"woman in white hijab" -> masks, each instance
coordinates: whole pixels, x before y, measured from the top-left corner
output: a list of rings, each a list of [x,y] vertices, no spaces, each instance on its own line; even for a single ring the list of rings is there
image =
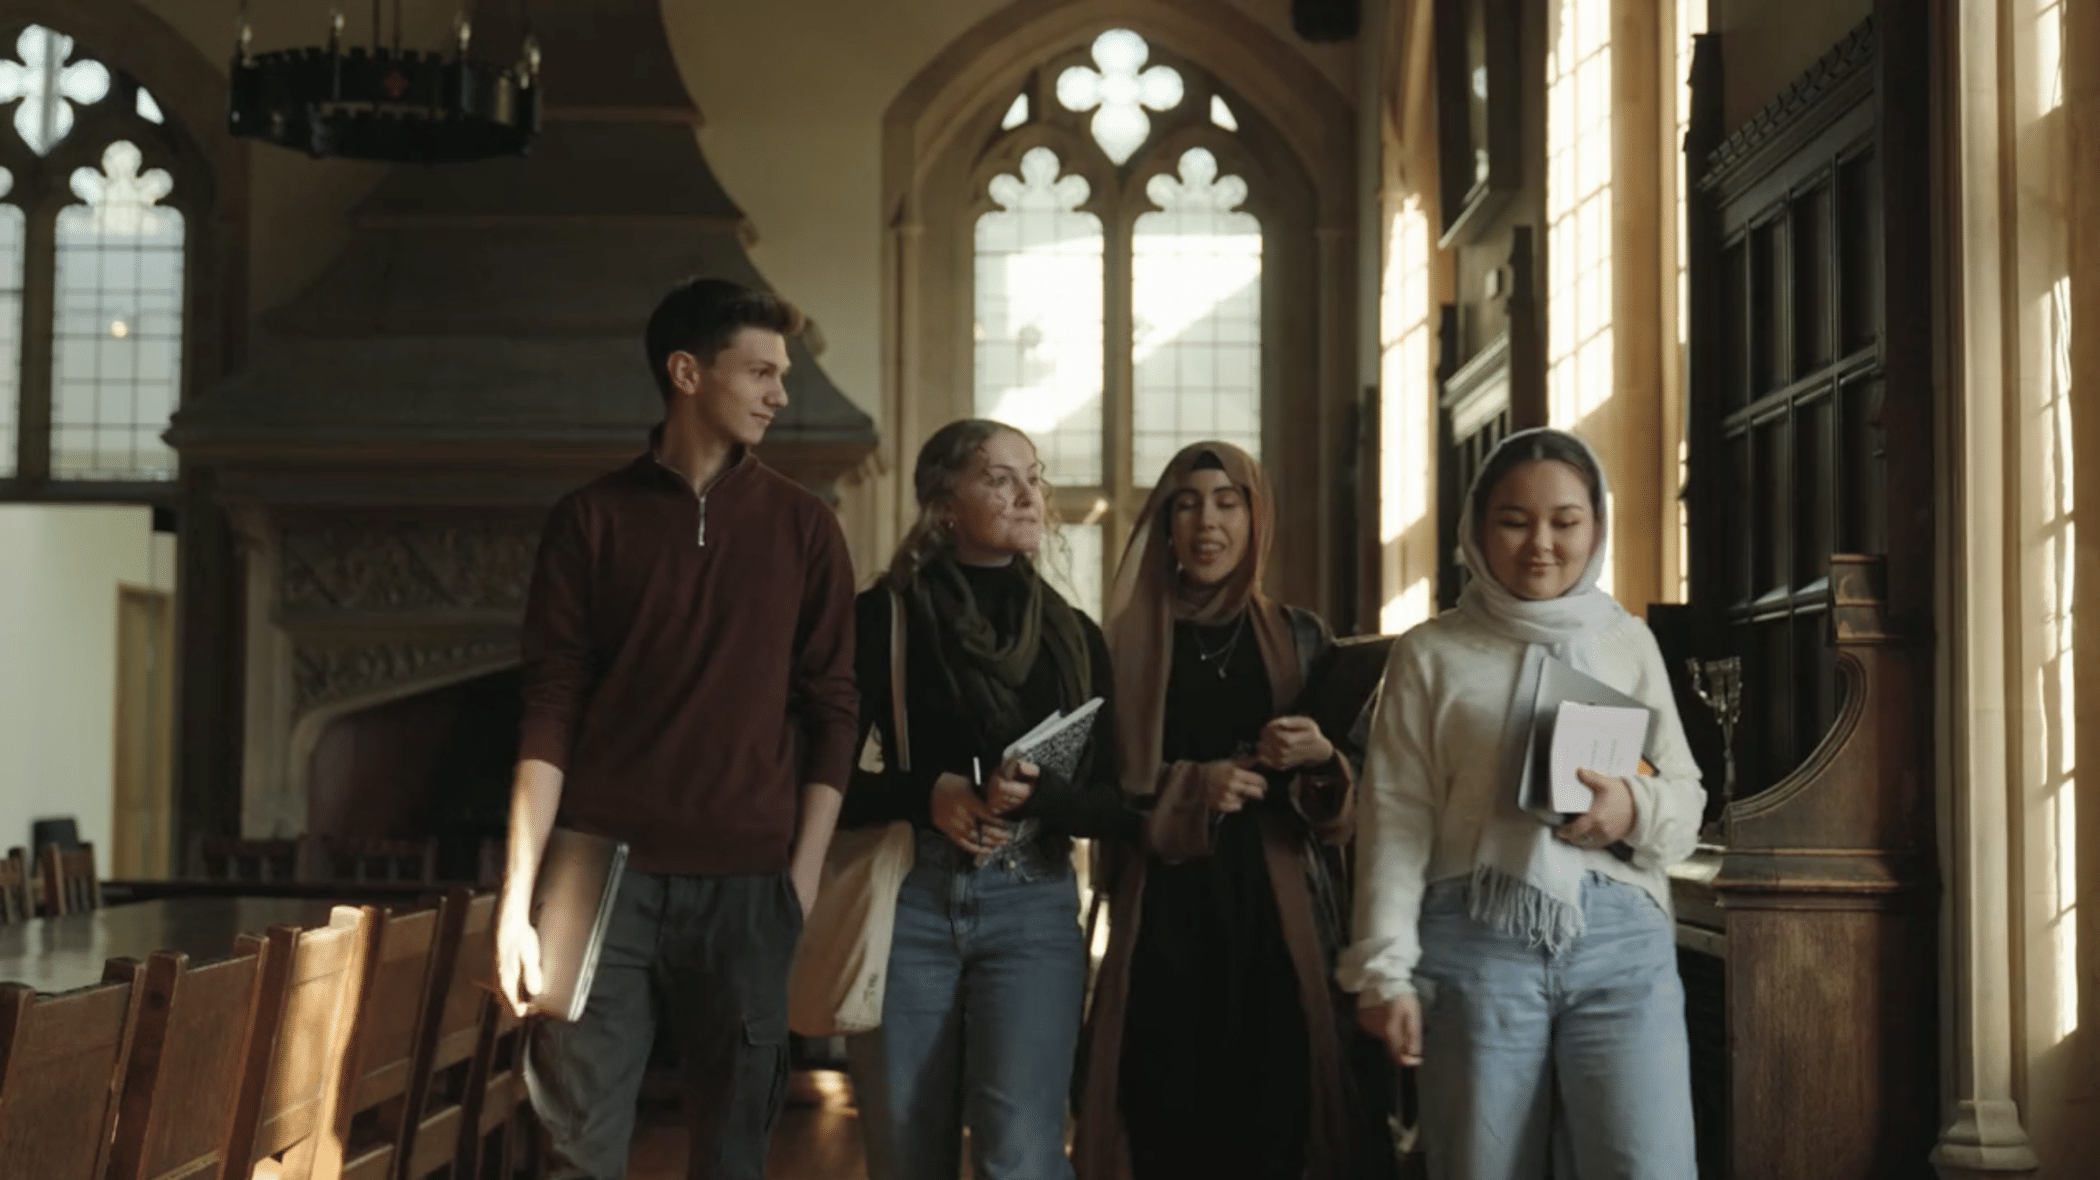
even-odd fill
[[[1607,555],[1607,496],[1600,467],[1586,445],[1564,432],[1537,429],[1511,436],[1490,456],[1464,506],[1460,530],[1469,580],[1458,609],[1414,628],[1396,642],[1372,728],[1359,795],[1354,941],[1338,968],[1342,986],[1359,995],[1359,1020],[1402,1064],[1421,1065],[1422,1127],[1431,1175],[1438,1180],[1534,1180],[1546,1176],[1550,1151],[1561,1180],[1682,1180],[1695,1174],[1687,1047],[1666,867],[1691,853],[1705,799],[1653,635],[1597,586]],[[1550,655],[1654,709],[1642,773],[1620,779],[1582,770],[1592,806],[1551,826],[1516,804],[1539,676]]]

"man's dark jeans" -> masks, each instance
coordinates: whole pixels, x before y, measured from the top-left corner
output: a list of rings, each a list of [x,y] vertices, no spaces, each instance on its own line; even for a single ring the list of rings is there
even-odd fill
[[[552,1141],[551,1177],[617,1180],[624,1176],[640,1087],[658,1019],[670,1020],[678,1049],[690,1134],[689,1177],[695,1180],[761,1180],[768,1144],[783,1101],[788,1073],[787,978],[803,913],[787,873],[742,877],[677,877],[628,871],[623,878],[584,1015],[576,1024],[547,1020],[533,1034],[526,1074],[533,1104]]]

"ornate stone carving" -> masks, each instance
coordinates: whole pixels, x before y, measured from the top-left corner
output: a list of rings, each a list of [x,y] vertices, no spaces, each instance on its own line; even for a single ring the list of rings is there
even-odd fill
[[[294,657],[294,714],[303,714],[316,706],[363,695],[392,686],[441,678],[447,674],[515,661],[519,656],[515,640],[492,638],[460,641],[359,643],[325,646],[303,646]]]
[[[287,519],[283,524],[281,606],[294,611],[399,611],[470,608],[523,609],[540,531],[539,520],[506,517],[444,521],[367,519],[356,521]]]

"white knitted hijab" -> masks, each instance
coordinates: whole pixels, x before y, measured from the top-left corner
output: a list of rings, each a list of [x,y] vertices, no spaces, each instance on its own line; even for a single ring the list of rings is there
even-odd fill
[[[1550,654],[1585,672],[1594,671],[1595,640],[1629,615],[1598,584],[1608,553],[1609,497],[1601,466],[1585,443],[1569,433],[1541,429],[1515,433],[1503,441],[1482,469],[1483,478],[1509,448],[1526,448],[1551,435],[1580,448],[1597,479],[1596,546],[1580,579],[1559,598],[1529,601],[1512,593],[1494,577],[1479,540],[1473,506],[1480,490],[1477,480],[1462,506],[1460,533],[1465,565],[1470,576],[1457,608],[1486,629],[1526,645],[1505,728],[1498,796],[1480,835],[1469,892],[1470,916],[1504,932],[1557,953],[1583,932],[1581,885],[1587,853],[1554,837],[1552,829],[1516,804],[1517,782],[1530,747],[1536,692],[1543,661]]]

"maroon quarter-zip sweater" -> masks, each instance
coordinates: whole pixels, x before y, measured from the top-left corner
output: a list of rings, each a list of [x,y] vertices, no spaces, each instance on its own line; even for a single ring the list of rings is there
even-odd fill
[[[800,779],[846,788],[853,760],[858,704],[853,675],[853,576],[841,530],[832,511],[809,491],[740,451],[701,494],[649,453],[558,502],[545,526],[522,632],[524,707],[520,755],[564,769],[559,823],[628,842],[631,868],[670,875],[733,875],[775,872],[787,868],[797,820]]]

